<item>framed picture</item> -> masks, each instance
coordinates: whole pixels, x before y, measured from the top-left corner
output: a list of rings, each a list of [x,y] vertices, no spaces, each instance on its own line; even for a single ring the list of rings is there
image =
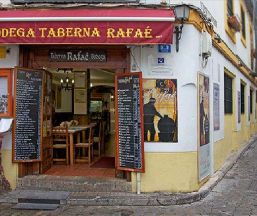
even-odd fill
[[[74,114],[87,114],[87,89],[74,89]]]
[[[80,71],[76,72],[74,72],[74,87],[77,88],[86,88],[86,72]]]

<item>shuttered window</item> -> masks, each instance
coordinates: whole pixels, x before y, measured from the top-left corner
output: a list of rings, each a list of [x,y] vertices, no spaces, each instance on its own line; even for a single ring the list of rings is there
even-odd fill
[[[233,95],[232,82],[232,78],[230,77],[226,74],[224,74],[224,108],[225,114],[232,114],[233,112]]]
[[[250,112],[252,115],[253,109],[252,110],[253,105],[253,100],[252,102],[253,96],[253,92],[254,91],[250,90]]]
[[[241,6],[241,25],[242,35],[244,39],[246,38],[246,34],[245,23],[245,12]]]
[[[245,92],[245,87],[242,83],[240,87],[241,97],[241,112],[242,114],[245,113],[245,95],[244,90]]]
[[[233,16],[233,0],[227,0],[227,10],[228,16]]]

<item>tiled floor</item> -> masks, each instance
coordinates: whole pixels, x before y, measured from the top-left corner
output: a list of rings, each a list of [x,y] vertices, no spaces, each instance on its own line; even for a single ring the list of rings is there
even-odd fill
[[[114,178],[115,176],[115,169],[105,168],[91,168],[88,164],[84,163],[79,163],[81,164],[68,165],[70,166],[64,165],[53,165],[45,174],[49,175],[62,176],[84,176],[97,177],[101,177]]]

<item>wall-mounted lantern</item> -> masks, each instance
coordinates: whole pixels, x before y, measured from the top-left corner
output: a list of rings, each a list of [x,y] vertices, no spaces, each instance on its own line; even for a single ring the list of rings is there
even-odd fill
[[[174,7],[175,14],[177,22],[178,21],[180,21],[181,25],[179,26],[175,26],[175,30],[174,32],[176,36],[176,52],[180,51],[179,50],[179,41],[181,38],[182,32],[184,21],[188,20],[190,9],[188,5],[184,4],[180,5],[178,5]]]

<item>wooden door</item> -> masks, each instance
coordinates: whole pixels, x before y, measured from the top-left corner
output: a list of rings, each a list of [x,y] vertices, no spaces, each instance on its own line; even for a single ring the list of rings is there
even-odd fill
[[[45,70],[25,68],[15,68],[14,101],[14,115],[15,119],[14,123],[13,144],[13,162],[19,163],[19,177],[30,174],[37,174],[42,173],[51,167],[52,161],[52,147],[51,149],[52,141],[52,89],[51,87],[52,83],[51,74]],[[22,138],[23,136],[27,138],[24,142]]]
[[[52,115],[53,111],[52,88],[52,78],[51,74],[47,71],[44,71],[43,95],[43,105],[42,112],[43,110],[42,117],[42,146],[42,160],[40,164],[40,173],[44,173],[46,171],[51,167],[52,163],[53,154],[52,149]]]

